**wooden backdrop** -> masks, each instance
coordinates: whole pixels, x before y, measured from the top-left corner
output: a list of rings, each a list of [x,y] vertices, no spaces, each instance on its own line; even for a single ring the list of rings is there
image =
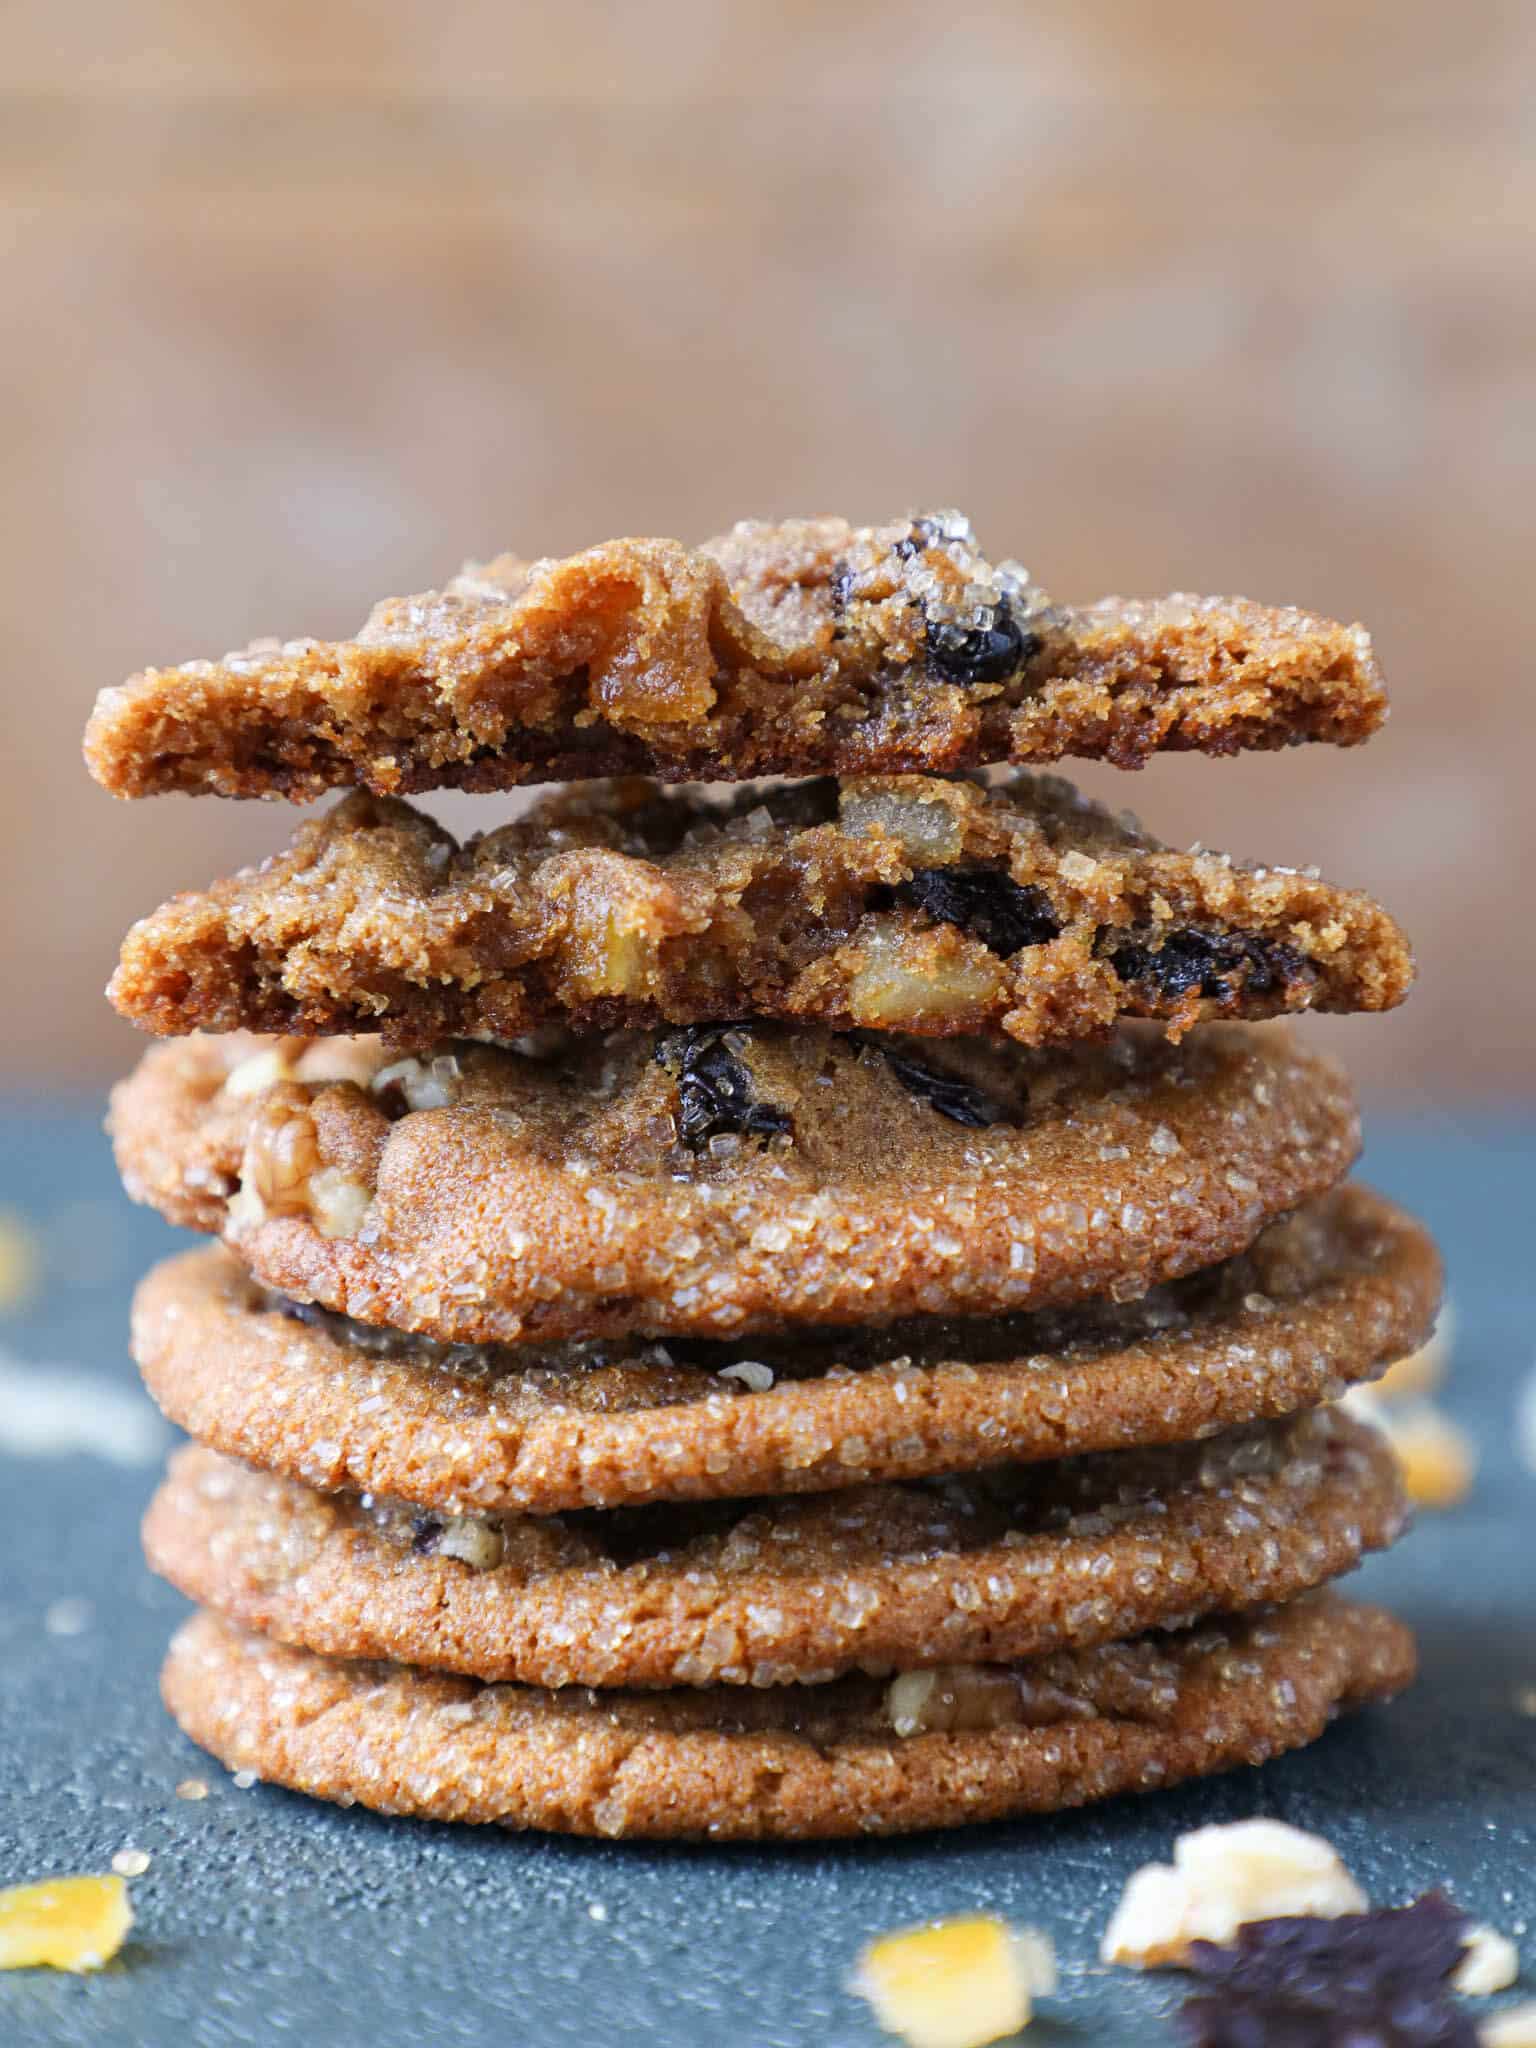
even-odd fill
[[[217,652],[255,634],[345,631],[380,592],[423,587],[472,552],[562,552],[617,531],[703,536],[739,516],[956,504],[1063,596],[1196,587],[1299,602],[1373,627],[1396,694],[1393,726],[1369,751],[1095,774],[1166,835],[1323,869],[1379,891],[1420,941],[1423,984],[1400,1018],[1328,1027],[1374,1092],[1454,1094],[1532,1086],[1535,958],[1525,876],[1536,867],[1529,656],[1536,435],[1530,90],[1536,12],[1520,0],[1251,6],[1204,0],[945,6],[650,0],[646,7],[341,0],[30,0],[0,20],[2,734],[6,1080],[99,1080],[135,1047],[98,998],[123,927],[157,900],[279,843],[284,810],[186,801],[116,806],[84,779],[76,743],[92,692],[144,662]]]

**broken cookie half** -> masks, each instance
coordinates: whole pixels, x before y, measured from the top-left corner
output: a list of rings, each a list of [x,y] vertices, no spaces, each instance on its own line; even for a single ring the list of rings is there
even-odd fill
[[[747,790],[728,803],[639,781],[583,784],[544,798],[517,821],[462,843],[405,803],[358,794],[302,827],[284,853],[203,891],[180,894],[130,931],[110,993],[121,1012],[151,1031],[382,1032],[397,1047],[420,1047],[449,1036],[510,1040],[550,1021],[578,1028],[774,1017],[938,1037],[981,1033],[1041,1046],[1106,1035],[1121,1016],[1160,1020],[1173,1038],[1205,1018],[1261,1019],[1304,1010],[1379,1011],[1399,1003],[1413,979],[1412,953],[1395,922],[1369,898],[1291,868],[1241,866],[1218,852],[1173,850],[1055,777],[1018,773],[995,786],[909,775]]]
[[[86,762],[100,784],[126,798],[174,791],[308,799],[340,786],[398,795],[438,787],[485,789],[641,771],[669,781],[831,773],[946,772],[990,762],[1089,757],[1137,767],[1156,751],[1196,749],[1218,755],[1316,740],[1347,744],[1367,739],[1385,717],[1385,694],[1364,629],[1240,599],[1178,597],[1056,606],[1017,563],[988,561],[962,514],[941,511],[859,529],[838,518],[745,523],[698,549],[667,539],[615,539],[561,560],[502,556],[425,595],[383,600],[354,639],[265,641],[223,659],[149,669],[100,696],[85,739]]]

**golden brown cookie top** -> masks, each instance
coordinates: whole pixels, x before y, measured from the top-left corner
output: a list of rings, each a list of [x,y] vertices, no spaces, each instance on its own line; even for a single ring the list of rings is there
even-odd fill
[[[858,529],[837,518],[743,525],[698,549],[667,539],[616,539],[562,560],[502,556],[431,593],[381,601],[355,639],[264,641],[239,654],[148,670],[100,696],[86,732],[85,755],[95,778],[120,797],[176,791],[304,799],[352,785],[395,795],[437,787],[481,788],[639,772],[669,781],[828,773],[944,772],[990,762],[1095,757],[1134,767],[1162,748],[1223,754],[1317,739],[1347,744],[1368,738],[1385,717],[1385,692],[1363,629],[1238,599],[1186,597],[1059,607],[1013,562],[990,563],[961,514],[941,512]]]
[[[162,1694],[182,1728],[229,1766],[325,1798],[423,1817],[614,1837],[808,1838],[888,1833],[1050,1811],[1263,1760],[1318,1737],[1341,1708],[1393,1695],[1412,1679],[1416,1655],[1410,1633],[1387,1614],[1322,1592],[1245,1616],[1003,1666],[952,1666],[915,1702],[916,1673],[889,1681],[851,1677],[822,1686],[712,1687],[646,1692],[491,1685],[393,1665],[331,1659],[280,1645],[201,1613],[179,1631],[162,1675]]]
[[[445,1344],[352,1321],[266,1293],[222,1247],[179,1255],[147,1275],[133,1305],[133,1353],[155,1398],[173,1421],[223,1453],[326,1489],[398,1497],[450,1515],[503,1509],[529,1513],[839,1488],[860,1481],[921,1477],[1094,1450],[1183,1441],[1327,1401],[1416,1347],[1432,1325],[1440,1293],[1440,1264],[1425,1230],[1371,1190],[1346,1186],[1270,1226],[1244,1254],[1130,1301],[988,1318],[929,1317],[867,1330],[765,1332],[730,1342],[628,1338],[500,1347]]]
[[[179,1451],[144,1523],[147,1559],[185,1594],[246,1626],[330,1655],[376,1657],[500,1681],[607,1686],[821,1683],[854,1668],[875,1675],[957,1662],[1004,1662],[1290,1598],[1351,1568],[1398,1536],[1407,1514],[1392,1449],[1376,1431],[1332,1410],[1189,1444],[791,1498],[662,1506],[551,1518],[443,1515],[396,1501],[323,1494],[192,1446]]]
[[[178,1221],[223,1235],[265,1284],[375,1323],[474,1341],[647,1331],[719,1335],[792,1323],[877,1323],[913,1313],[987,1313],[1112,1295],[1121,1299],[1243,1249],[1269,1220],[1340,1180],[1359,1148],[1356,1110],[1342,1071],[1274,1026],[1202,1025],[1177,1046],[1135,1025],[1108,1043],[1037,1052],[969,1039],[864,1038],[778,1025],[590,1035],[529,1050],[458,1043],[429,1058],[385,1064],[376,1040],[268,1041],[242,1033],[156,1045],[113,1095],[113,1130],[128,1191]]]
[[[1173,1037],[1205,1017],[1256,1019],[1305,1009],[1376,1010],[1401,1000],[1413,961],[1400,930],[1371,899],[1290,868],[1241,866],[1216,851],[1176,852],[1058,778],[1019,771],[994,785],[908,775],[747,788],[728,802],[643,781],[586,783],[542,798],[516,822],[462,843],[406,803],[358,793],[300,828],[288,850],[207,890],[179,895],[131,930],[109,993],[123,1014],[154,1031],[382,1032],[392,1046],[414,1049],[448,1036],[507,1040],[550,1021],[580,1027],[774,1017],[937,1037],[983,1032],[1041,1045],[1106,1035],[1120,1015],[1159,1018]]]

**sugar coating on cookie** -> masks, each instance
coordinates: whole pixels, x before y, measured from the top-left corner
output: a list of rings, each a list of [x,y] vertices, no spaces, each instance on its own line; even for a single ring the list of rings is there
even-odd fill
[[[85,735],[85,759],[98,782],[120,797],[179,791],[305,799],[353,785],[391,796],[448,785],[477,790],[639,771],[671,781],[781,774],[941,773],[992,762],[1088,756],[1136,767],[1161,748],[1228,754],[1316,739],[1349,745],[1369,737],[1386,715],[1382,681],[1364,629],[1240,599],[1187,597],[1056,606],[1017,563],[988,561],[962,514],[942,511],[859,529],[837,518],[744,524],[698,550],[668,539],[616,539],[562,560],[502,556],[431,593],[380,602],[355,640],[267,640],[223,659],[149,669],[100,695]]]
[[[1390,1615],[1323,1592],[1251,1616],[1010,1665],[962,1667],[930,1699],[932,1714],[898,1733],[890,1707],[895,1681],[853,1677],[822,1686],[701,1688],[647,1693],[492,1686],[392,1665],[334,1660],[279,1645],[200,1613],[177,1634],[161,1677],[165,1701],[185,1732],[229,1767],[327,1799],[422,1817],[627,1838],[789,1839],[879,1834],[1046,1812],[1252,1763],[1313,1741],[1340,1709],[1393,1695],[1413,1677],[1413,1638]]]
[[[1239,866],[1215,851],[1175,852],[1057,778],[1019,774],[996,787],[908,775],[747,790],[728,803],[643,782],[580,784],[542,799],[517,821],[462,844],[405,803],[356,794],[300,829],[288,850],[207,890],[180,894],[130,931],[109,994],[125,1016],[153,1031],[382,1032],[393,1046],[416,1050],[449,1036],[509,1040],[551,1021],[584,1028],[774,1017],[928,1036],[996,1033],[1033,1046],[1106,1035],[1120,1016],[1157,1017],[1174,1037],[1202,1019],[1390,1008],[1408,991],[1413,963],[1403,934],[1371,899],[1289,868]]]
[[[1244,1254],[1135,1300],[984,1320],[931,1319],[861,1332],[783,1332],[724,1343],[633,1339],[508,1347],[452,1346],[352,1322],[266,1294],[223,1249],[182,1254],[150,1272],[134,1301],[132,1348],[152,1394],[173,1420],[219,1451],[330,1491],[372,1492],[454,1515],[499,1509],[544,1514],[575,1508],[816,1490],[1134,1445],[1182,1442],[1314,1405],[1371,1376],[1422,1340],[1439,1302],[1440,1263],[1425,1231],[1368,1188],[1345,1187],[1268,1228]]]
[[[1122,1300],[1239,1251],[1274,1217],[1337,1183],[1358,1150],[1357,1112],[1343,1072],[1275,1027],[1204,1026],[1176,1047],[1147,1027],[1124,1026],[1110,1043],[1049,1051],[756,1025],[577,1038],[536,1052],[458,1042],[436,1057],[383,1067],[376,1042],[340,1039],[290,1047],[240,1034],[155,1046],[113,1096],[112,1125],[125,1186],[175,1221],[222,1234],[263,1283],[369,1322],[472,1343],[649,1330],[710,1336],[783,1325],[880,1322],[908,1314],[995,1313],[1106,1296]]]
[[[245,1626],[330,1655],[381,1658],[482,1677],[554,1686],[776,1685],[963,1662],[1006,1662],[1289,1598],[1345,1571],[1398,1536],[1407,1513],[1391,1451],[1370,1428],[1327,1411],[1194,1444],[785,1499],[650,1507],[574,1517],[442,1516],[396,1500],[323,1494],[192,1447],[177,1454],[144,1524],[148,1562],[187,1595]]]

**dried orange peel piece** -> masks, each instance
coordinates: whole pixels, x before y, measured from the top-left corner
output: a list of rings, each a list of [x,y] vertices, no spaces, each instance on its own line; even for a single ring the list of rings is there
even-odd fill
[[[1054,1959],[1047,1938],[1032,1929],[1015,1930],[993,1915],[975,1914],[889,1934],[871,1943],[861,1955],[852,1987],[870,2003],[881,2026],[915,2048],[979,2048],[1017,2034],[1031,2019],[1031,1994],[1047,1995],[1055,1989]]]
[[[0,1970],[44,1966],[72,1972],[98,1970],[119,1951],[134,1921],[125,1881],[117,1875],[58,1877],[0,1890]]]

